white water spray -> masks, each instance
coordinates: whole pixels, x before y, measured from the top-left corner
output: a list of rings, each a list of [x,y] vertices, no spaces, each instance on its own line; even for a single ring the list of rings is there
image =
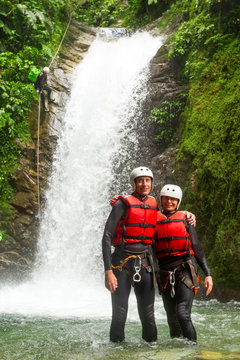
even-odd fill
[[[120,38],[116,41],[107,42],[100,39],[95,40],[84,59],[76,68],[75,79],[64,122],[63,130],[59,142],[53,166],[54,169],[46,196],[47,200],[46,208],[41,221],[37,262],[31,280],[18,286],[3,288],[0,293],[0,311],[7,313],[39,314],[44,315],[94,317],[110,315],[110,297],[103,284],[103,267],[101,257],[101,239],[107,215],[110,211],[109,200],[113,194],[109,194],[109,189],[114,177],[112,162],[113,156],[121,157],[121,150],[128,151],[122,148],[121,141],[126,135],[125,129],[130,120],[139,109],[139,101],[146,97],[142,84],[148,80],[148,64],[161,44],[161,40],[146,33],[138,33],[130,37]],[[131,164],[126,164],[126,168],[130,168]],[[130,141],[137,143],[137,138]]]

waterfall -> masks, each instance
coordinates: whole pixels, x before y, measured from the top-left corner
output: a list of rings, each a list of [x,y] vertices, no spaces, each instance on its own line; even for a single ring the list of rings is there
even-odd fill
[[[104,287],[101,253],[101,240],[105,222],[110,211],[109,200],[113,194],[124,190],[128,193],[128,175],[133,165],[140,166],[141,156],[138,135],[141,104],[147,96],[147,81],[149,77],[149,63],[161,44],[161,39],[143,32],[127,37],[121,37],[111,41],[98,38],[94,41],[84,59],[76,68],[71,95],[67,108],[62,131],[54,158],[52,174],[46,195],[46,205],[41,221],[36,264],[30,280],[23,284],[1,288],[0,296],[0,312],[11,313],[38,314],[85,317],[110,315],[110,295]]]

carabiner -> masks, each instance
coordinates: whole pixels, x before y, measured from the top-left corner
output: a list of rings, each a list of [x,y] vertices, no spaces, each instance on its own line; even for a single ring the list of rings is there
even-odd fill
[[[174,272],[170,272],[170,276],[169,281],[171,285],[174,285],[175,283],[175,276]]]
[[[135,260],[135,264],[136,263],[136,259],[140,260],[139,261],[139,266],[138,266],[134,264],[135,274],[133,276],[133,281],[136,282],[140,282],[141,280],[140,269],[141,271],[141,257],[139,256],[137,256]]]
[[[140,273],[141,267],[137,266],[134,267],[136,272],[133,276],[133,281],[135,282],[139,282],[141,281],[141,277]]]
[[[170,276],[169,280],[171,287],[171,297],[174,298],[175,294],[175,288],[174,290],[175,280],[175,272],[170,272]]]

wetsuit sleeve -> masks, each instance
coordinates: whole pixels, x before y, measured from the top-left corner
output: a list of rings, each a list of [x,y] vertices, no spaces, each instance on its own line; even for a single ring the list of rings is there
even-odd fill
[[[108,218],[106,223],[102,240],[102,252],[105,271],[111,269],[111,246],[115,231],[117,227],[119,222],[125,217],[127,210],[127,206],[120,198],[114,205]]]
[[[194,255],[197,261],[197,262],[203,271],[206,277],[211,275],[209,267],[208,268],[206,257],[203,249],[198,239],[197,233],[195,228],[192,225],[188,224],[187,226],[187,230],[191,238],[192,246],[193,252],[194,250]]]

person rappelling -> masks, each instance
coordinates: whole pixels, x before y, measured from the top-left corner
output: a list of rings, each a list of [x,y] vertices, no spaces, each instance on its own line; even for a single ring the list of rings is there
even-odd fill
[[[52,89],[47,85],[48,81],[48,74],[50,73],[50,69],[48,67],[44,67],[42,70],[34,83],[34,86],[38,93],[39,92],[40,93],[42,106],[43,111],[48,112],[49,110],[45,103],[45,95],[44,91],[48,92],[47,93],[48,105],[56,100],[52,97],[51,96]]]
[[[157,219],[157,236],[154,245],[155,253],[158,261],[159,269],[158,285],[161,293],[165,310],[166,310],[168,323],[171,337],[183,337],[196,343],[197,335],[191,319],[191,311],[193,300],[198,288],[198,276],[196,264],[194,258],[205,274],[205,281],[206,295],[209,295],[213,286],[213,282],[203,249],[198,239],[195,228],[187,222],[185,214],[178,209],[182,199],[182,191],[180,187],[176,185],[168,184],[161,189],[160,193],[162,212],[158,210]]]

